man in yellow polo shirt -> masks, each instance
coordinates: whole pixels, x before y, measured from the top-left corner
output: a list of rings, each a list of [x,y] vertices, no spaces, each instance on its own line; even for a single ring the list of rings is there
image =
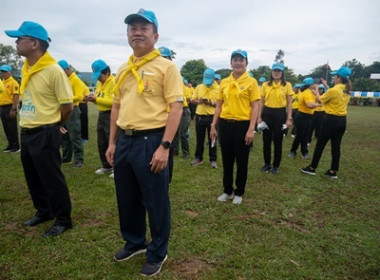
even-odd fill
[[[195,120],[196,138],[196,144],[195,159],[191,163],[192,166],[196,166],[203,163],[204,142],[207,130],[207,136],[209,151],[209,158],[211,167],[217,168],[217,156],[216,141],[214,146],[210,138],[211,125],[215,109],[216,100],[219,89],[218,83],[214,82],[215,74],[214,70],[208,67],[203,74],[203,83],[197,86],[193,94],[192,99],[192,104],[197,104]]]
[[[67,133],[64,134],[62,138],[62,163],[71,163],[72,159],[72,155],[74,152],[74,168],[79,168],[83,166],[84,158],[83,144],[81,134],[81,123],[80,116],[81,112],[79,106],[79,102],[82,101],[86,93],[89,91],[87,86],[84,83],[71,68],[69,64],[66,60],[61,60],[57,62],[61,66],[68,78],[73,90],[73,100],[74,110],[70,118],[65,125],[67,129]]]
[[[111,117],[111,127],[109,145],[106,155],[110,164],[114,166],[114,174],[121,232],[126,243],[124,247],[117,252],[114,257],[116,261],[126,260],[137,254],[146,252],[147,260],[140,271],[143,276],[152,276],[159,273],[167,257],[168,244],[170,231],[169,174],[167,165],[169,154],[169,148],[178,128],[182,113],[183,91],[182,79],[177,67],[173,62],[162,57],[159,51],[154,46],[158,39],[158,24],[155,14],[151,11],[140,9],[139,11],[126,17],[128,43],[134,50],[128,62],[121,65],[117,73]],[[148,212],[150,230],[152,241],[146,245],[146,212]]]
[[[46,237],[58,235],[72,227],[71,214],[71,203],[68,188],[63,174],[61,170],[60,142],[61,136],[60,128],[69,119],[73,109],[72,99],[73,95],[70,84],[64,72],[47,50],[51,41],[45,28],[38,23],[25,21],[18,30],[4,31],[8,36],[16,38],[17,53],[26,58],[21,71],[22,77],[20,92],[22,99],[22,106],[20,110],[21,141],[22,145],[21,158],[26,180],[34,206],[37,210],[36,215],[22,224],[26,226],[33,226],[55,218],[55,224],[42,236]]]
[[[5,91],[1,94],[0,92],[0,113],[1,119],[3,126],[4,131],[8,141],[8,145],[3,151],[5,152],[16,153],[20,151],[20,147],[19,143],[17,123],[17,109],[19,97],[19,83],[12,77],[11,68],[9,65],[5,64],[0,66],[0,69],[3,80]]]

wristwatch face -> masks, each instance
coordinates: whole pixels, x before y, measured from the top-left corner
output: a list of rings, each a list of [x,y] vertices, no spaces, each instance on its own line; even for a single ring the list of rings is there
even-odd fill
[[[171,143],[168,141],[162,141],[161,144],[165,149],[168,149],[170,147]]]

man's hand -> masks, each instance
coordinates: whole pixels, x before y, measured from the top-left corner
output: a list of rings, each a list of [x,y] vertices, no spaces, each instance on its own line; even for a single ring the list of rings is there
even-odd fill
[[[169,151],[169,149],[165,149],[161,144],[154,153],[152,159],[150,163],[151,167],[151,171],[154,173],[158,173],[164,169],[165,169],[168,163]]]
[[[110,144],[108,147],[108,148],[105,155],[108,163],[113,167],[114,167],[114,156],[116,148],[116,145],[114,144]]]

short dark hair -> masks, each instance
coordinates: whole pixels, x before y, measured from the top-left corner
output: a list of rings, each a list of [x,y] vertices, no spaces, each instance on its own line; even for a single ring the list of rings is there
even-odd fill
[[[38,40],[42,51],[45,52],[46,52],[49,47],[49,42],[42,40],[36,38],[36,40]]]
[[[108,65],[106,68],[101,71],[101,75],[102,74],[106,75],[111,73],[110,67]]]

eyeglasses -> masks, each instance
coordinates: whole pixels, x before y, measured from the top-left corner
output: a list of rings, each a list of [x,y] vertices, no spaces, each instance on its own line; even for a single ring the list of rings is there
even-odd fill
[[[16,43],[17,43],[24,39],[27,40],[31,40],[32,41],[37,40],[35,38],[27,37],[19,37],[16,39]]]

